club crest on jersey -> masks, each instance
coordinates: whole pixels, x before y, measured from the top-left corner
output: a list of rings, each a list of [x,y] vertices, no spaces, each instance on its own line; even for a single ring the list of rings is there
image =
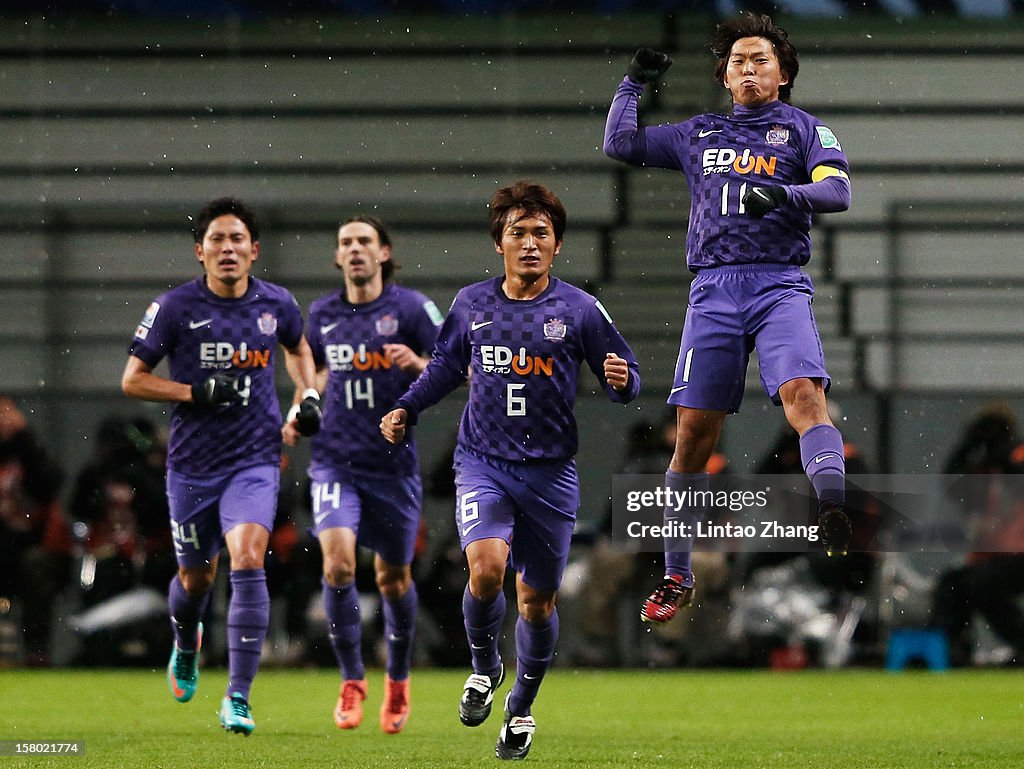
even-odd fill
[[[775,125],[767,131],[765,139],[768,145],[779,146],[787,144],[789,140],[790,132],[788,128],[779,125]]]
[[[278,324],[276,316],[269,312],[264,312],[259,316],[257,323],[258,328],[261,333],[267,335],[272,335],[277,331]]]
[[[559,341],[564,340],[566,333],[566,324],[561,319],[553,318],[543,323],[544,339],[554,341]]]
[[[388,336],[396,334],[399,328],[399,322],[398,318],[390,314],[386,314],[375,320],[375,325],[376,331],[379,336]]]

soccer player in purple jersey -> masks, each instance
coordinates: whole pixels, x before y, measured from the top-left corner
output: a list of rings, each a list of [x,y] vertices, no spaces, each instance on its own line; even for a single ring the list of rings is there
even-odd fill
[[[187,703],[196,691],[203,615],[208,605],[222,544],[227,543],[232,591],[227,617],[229,682],[218,717],[225,730],[249,735],[255,727],[248,701],[268,625],[270,604],[263,564],[275,515],[279,485],[282,418],[274,381],[274,353],[278,343],[284,348],[287,371],[304,396],[293,426],[307,436],[317,431],[320,419],[313,358],[302,332],[302,314],[293,296],[284,288],[249,275],[260,250],[258,224],[254,214],[242,201],[223,197],[207,204],[194,220],[195,255],[204,268],[204,276],[169,290],[151,303],[136,330],[122,380],[124,394],[141,400],[172,403],[167,469],[167,489],[172,529],[179,569],[169,586],[169,606],[175,642],[167,672],[172,695]],[[169,376],[154,374],[155,367],[166,357]]]
[[[457,499],[456,522],[471,573],[462,604],[473,669],[464,686],[459,708],[461,722],[476,727],[490,715],[494,693],[506,675],[497,644],[506,607],[502,588],[507,561],[515,571],[519,615],[515,632],[517,659],[516,682],[507,697],[495,755],[504,760],[525,758],[536,728],[530,709],[553,655],[559,628],[555,601],[566,563],[579,499],[575,459],[579,437],[573,411],[580,366],[585,360],[612,402],[629,403],[641,388],[636,358],[596,298],[550,275],[554,258],[562,248],[566,211],[557,197],[542,185],[521,181],[498,190],[490,200],[491,237],[504,262],[503,275],[461,288],[443,325],[428,367],[381,421],[381,430],[391,443],[400,443],[419,415],[472,376],[468,402],[462,416],[454,461]]]
[[[350,730],[361,724],[367,685],[361,651],[361,620],[355,577],[357,543],[375,550],[376,585],[381,593],[387,651],[387,670],[379,724],[384,733],[400,733],[408,718],[410,702],[409,677],[418,600],[410,569],[420,518],[422,494],[416,446],[410,432],[397,447],[384,440],[378,428],[381,417],[424,369],[444,316],[424,294],[393,284],[392,241],[382,222],[371,216],[357,216],[339,226],[334,264],[343,272],[344,286],[316,300],[310,307],[306,334],[318,371],[318,385],[324,392],[325,418],[322,431],[313,438],[310,474],[315,529],[323,554],[323,598],[331,643],[343,678],[333,716],[337,727]],[[284,430],[285,443],[295,444],[299,434],[290,423]]]
[[[788,103],[799,68],[797,53],[786,32],[766,16],[750,14],[719,24],[710,47],[717,60],[714,78],[732,94],[731,114],[702,114],[682,122],[638,129],[637,106],[645,84],[660,78],[672,63],[668,55],[648,49],[638,50],[616,92],[605,124],[604,151],[608,156],[631,164],[682,170],[690,190],[691,207],[686,246],[687,265],[696,275],[692,284],[669,403],[678,406],[676,447],[666,475],[667,488],[707,490],[709,478],[703,469],[718,440],[725,416],[740,409],[749,352],[757,348],[763,387],[800,436],[802,462],[819,498],[818,520],[828,554],[845,554],[852,528],[843,508],[845,474],[842,436],[829,420],[825,398],[830,382],[811,306],[813,285],[800,268],[809,261],[811,215],[848,209],[851,200],[847,161],[836,135],[818,120]],[[640,615],[645,621],[666,622],[692,601],[693,583],[688,542],[667,546],[665,579],[645,602]],[[695,519],[701,510],[686,511]]]

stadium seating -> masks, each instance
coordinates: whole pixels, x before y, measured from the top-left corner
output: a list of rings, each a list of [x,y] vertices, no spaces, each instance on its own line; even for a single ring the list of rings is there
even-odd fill
[[[346,18],[192,25],[138,20],[115,33],[101,21],[1,21],[4,88],[0,94],[0,193],[8,206],[0,218],[0,304],[19,309],[0,320],[6,363],[0,389],[63,404],[53,422],[62,445],[72,446],[80,397],[114,410],[121,404],[117,386],[127,338],[150,297],[195,271],[186,218],[201,201],[232,191],[250,200],[264,217],[264,273],[289,284],[303,303],[324,289],[337,218],[358,212],[379,214],[394,227],[402,280],[447,304],[457,287],[498,266],[486,237],[486,199],[496,185],[524,175],[554,186],[569,208],[570,228],[558,273],[597,292],[641,354],[649,396],[657,403],[671,376],[688,277],[682,263],[688,198],[678,174],[613,164],[600,151],[603,121],[610,95],[638,41],[668,46],[677,62],[662,86],[644,99],[643,120],[652,124],[723,106],[704,48],[709,19],[667,19],[648,14],[627,17],[486,19]],[[872,393],[1019,393],[1024,369],[1011,335],[1021,325],[1017,211],[1023,140],[1017,125],[1024,98],[988,76],[1021,61],[1021,24],[977,27],[855,19],[840,25],[798,20],[791,29],[805,51],[794,97],[835,129],[853,163],[854,203],[852,211],[818,221],[811,272],[819,288],[815,305],[838,394],[846,399]]]

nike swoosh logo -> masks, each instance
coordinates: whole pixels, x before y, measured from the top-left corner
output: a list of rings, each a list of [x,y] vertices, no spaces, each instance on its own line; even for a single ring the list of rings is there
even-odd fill
[[[212,319],[207,319],[200,321],[190,321],[189,326],[190,330],[198,329],[212,323]]]
[[[337,322],[320,327],[320,331],[322,335],[326,335],[332,330],[340,324]]]
[[[670,390],[670,394],[673,394],[680,391],[687,389],[688,385],[682,385],[684,386],[675,387]]]
[[[462,536],[465,536],[475,528],[484,522],[482,521],[477,521],[465,528],[462,533]]]
[[[487,645],[480,645],[470,644],[472,649],[477,650],[481,650],[487,648]]]
[[[826,459],[832,457],[837,457],[838,459],[838,454],[832,453],[827,453],[822,455],[815,457],[814,461],[816,465],[817,464]]]
[[[491,321],[475,322],[471,324],[471,331],[474,331],[491,324],[495,321]]]
[[[242,636],[239,640],[243,643],[252,643],[257,641],[259,639],[256,637],[250,637]]]
[[[712,129],[708,130],[701,130],[697,133],[699,138],[704,138],[712,134],[721,133],[723,129]]]
[[[766,202],[771,203],[771,199],[762,189],[754,187],[751,191],[753,195],[758,196]]]
[[[526,680],[531,680],[529,681],[537,680],[541,677],[537,676],[533,676],[528,674],[523,673],[523,678]]]

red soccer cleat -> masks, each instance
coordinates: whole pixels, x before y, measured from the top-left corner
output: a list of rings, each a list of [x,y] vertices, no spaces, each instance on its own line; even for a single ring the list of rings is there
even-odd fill
[[[682,577],[677,575],[670,575],[665,577],[645,601],[640,612],[641,619],[646,622],[664,623],[669,621],[675,616],[677,609],[689,607],[692,603],[694,590],[694,586],[684,586]]]
[[[396,682],[386,675],[384,697],[380,711],[380,727],[385,733],[396,734],[402,731],[408,719],[410,708],[410,678]]]
[[[359,726],[363,717],[362,703],[367,697],[367,680],[362,680],[345,680],[341,685],[336,706],[333,713],[334,721],[339,729],[353,729]]]

